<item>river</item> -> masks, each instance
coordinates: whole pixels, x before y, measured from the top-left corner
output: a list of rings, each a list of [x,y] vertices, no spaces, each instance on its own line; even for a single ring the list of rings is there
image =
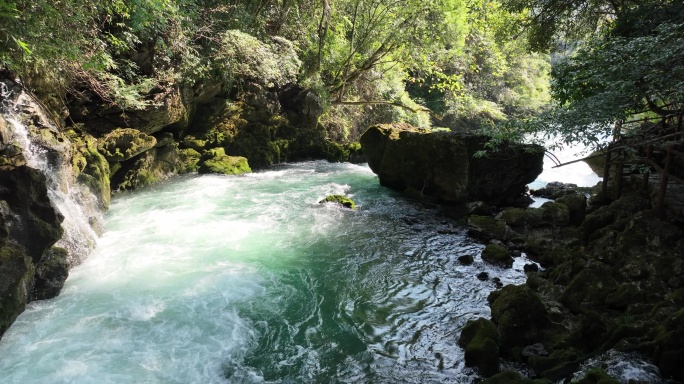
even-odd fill
[[[279,166],[246,176],[188,175],[145,189],[116,195],[106,216],[106,231],[91,256],[72,270],[60,297],[32,303],[0,341],[0,380],[4,383],[383,383],[472,383],[476,373],[463,365],[463,351],[456,345],[460,330],[468,319],[490,315],[486,297],[496,287],[491,278],[498,277],[505,284],[524,283],[524,257],[517,258],[513,269],[505,270],[483,263],[479,256],[482,246],[470,240],[464,227],[433,208],[415,203],[379,185],[376,177],[366,166],[311,162]],[[317,201],[331,193],[350,195],[359,206],[355,211]],[[461,265],[456,258],[468,254],[475,256],[474,265]],[[488,281],[479,281],[475,275],[484,271],[491,275]]]

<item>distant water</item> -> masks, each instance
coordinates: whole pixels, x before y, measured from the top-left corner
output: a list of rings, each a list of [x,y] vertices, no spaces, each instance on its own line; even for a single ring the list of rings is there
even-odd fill
[[[560,167],[554,168],[556,165],[552,160],[545,156],[543,171],[534,182],[529,185],[529,189],[538,189],[543,187],[550,182],[557,181],[575,184],[582,187],[591,187],[596,185],[602,178],[593,171],[586,163],[582,161]],[[585,147],[579,146],[567,147],[560,150],[551,151],[561,163],[566,163],[580,159],[590,155]]]
[[[100,238],[94,254],[73,270],[59,298],[32,303],[0,341],[0,383],[473,383],[474,372],[464,367],[462,350],[456,346],[460,330],[468,319],[490,315],[486,297],[495,287],[491,281],[480,282],[475,276],[483,270],[507,284],[522,284],[524,259],[518,257],[512,271],[485,265],[478,256],[482,248],[466,236],[465,229],[433,209],[412,202],[381,186],[366,166],[312,162],[278,167],[246,176],[185,176],[148,189],[116,196],[106,217],[107,232]],[[357,212],[317,201],[332,193],[350,195],[359,205]],[[461,266],[457,258],[468,253],[476,257],[473,266]]]

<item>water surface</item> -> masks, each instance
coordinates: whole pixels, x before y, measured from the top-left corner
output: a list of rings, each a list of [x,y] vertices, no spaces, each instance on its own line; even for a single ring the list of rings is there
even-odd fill
[[[184,176],[148,189],[116,195],[106,218],[107,231],[99,240],[95,252],[81,265],[73,269],[61,295],[53,300],[32,303],[0,341],[0,375],[3,383],[411,383],[473,382],[475,374],[463,366],[463,351],[456,346],[461,327],[471,318],[490,315],[485,297],[495,288],[491,280],[483,282],[475,277],[483,270],[507,284],[524,282],[523,259],[519,257],[511,271],[485,265],[478,256],[482,248],[466,236],[464,228],[435,209],[414,203],[378,185],[377,177],[365,166],[311,162],[284,166],[245,176]],[[356,211],[317,201],[332,193],[349,195],[359,205]],[[475,255],[475,265],[463,266],[456,259],[465,254]]]

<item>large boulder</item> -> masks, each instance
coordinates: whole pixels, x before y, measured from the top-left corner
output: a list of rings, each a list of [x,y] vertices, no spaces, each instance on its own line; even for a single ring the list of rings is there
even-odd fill
[[[111,132],[101,139],[98,148],[105,158],[111,162],[121,162],[132,158],[154,147],[157,143],[155,137],[146,134],[138,130],[130,128],[119,128]]]
[[[498,204],[522,194],[525,190],[527,183],[533,181],[543,171],[543,147],[531,145],[505,144],[483,156],[475,156],[483,150],[487,138],[477,135],[438,131],[417,128],[406,124],[381,124],[370,127],[362,136],[360,140],[363,152],[371,169],[377,174],[382,185],[398,190],[410,195],[446,203],[462,203],[476,201],[483,201],[489,204]]]

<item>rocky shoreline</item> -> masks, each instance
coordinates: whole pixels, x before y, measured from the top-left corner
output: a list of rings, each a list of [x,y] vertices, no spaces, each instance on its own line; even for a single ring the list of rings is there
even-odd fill
[[[469,321],[458,342],[466,351],[466,365],[476,367],[487,383],[543,383],[569,381],[585,361],[609,351],[637,353],[656,363],[664,380],[683,381],[684,341],[684,228],[679,221],[663,218],[653,207],[650,194],[635,183],[617,199],[594,195],[588,201],[584,193],[570,189],[538,208],[506,208],[494,215],[471,215],[468,219],[469,234],[488,244],[485,251],[499,256],[488,258],[491,262],[506,266],[515,254],[524,252],[543,268],[526,268],[528,279],[525,285],[503,287],[489,295],[492,318]],[[592,370],[576,383],[619,383],[599,368]],[[534,372],[533,378],[522,378],[517,372],[501,371],[500,359],[525,365]]]

